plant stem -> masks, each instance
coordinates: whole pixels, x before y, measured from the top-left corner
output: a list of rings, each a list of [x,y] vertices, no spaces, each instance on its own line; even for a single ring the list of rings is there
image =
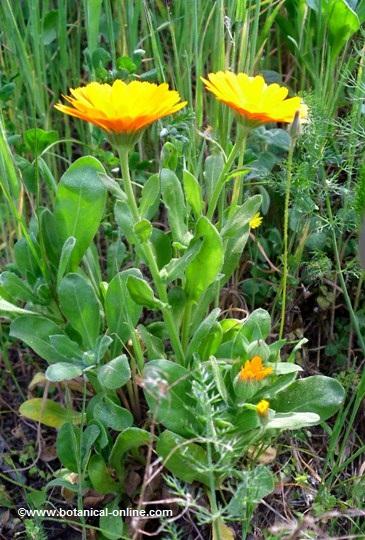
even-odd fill
[[[238,153],[241,149],[243,140],[246,136],[244,134],[245,130],[238,133],[237,139],[230,153],[219,177],[216,183],[215,189],[214,189],[211,200],[208,206],[207,216],[210,221],[213,217],[218,201],[226,180],[226,176],[230,169]]]
[[[283,264],[282,287],[281,323],[280,321],[279,339],[283,338],[285,323],[287,295],[288,258],[288,233],[289,211],[290,194],[291,190],[293,153],[295,145],[295,139],[292,137],[289,149],[287,164],[287,171],[286,186],[284,208],[284,214],[283,237],[284,244],[283,255]]]
[[[164,282],[160,276],[159,270],[152,244],[149,240],[140,245],[153,279],[159,298],[166,306],[161,309],[169,335],[172,347],[178,362],[183,365],[185,361],[185,357],[173,316],[169,304],[167,290]],[[128,157],[129,151],[127,147],[118,147],[118,152],[120,160],[122,174],[125,190],[130,208],[132,212],[134,221],[137,222],[141,219],[133,188],[132,182],[130,177]]]
[[[242,179],[241,175],[237,175],[234,180],[232,196],[231,201],[231,206],[233,206],[240,203],[242,186]],[[239,165],[239,169],[243,165],[243,161],[244,157],[249,130],[246,128],[242,130],[242,135],[240,152]]]
[[[220,515],[217,502],[216,493],[216,485],[213,464],[212,446],[211,439],[214,439],[216,436],[215,428],[213,420],[213,413],[210,403],[208,412],[209,418],[208,427],[209,425],[209,438],[207,442],[207,456],[209,468],[209,489],[208,496],[213,517],[212,528],[213,526],[214,536],[214,540],[221,540],[221,537],[219,523]]]
[[[163,317],[168,330],[171,342],[173,348],[178,362],[183,365],[185,362],[185,357],[175,323],[169,304],[167,291],[164,283],[160,276],[155,256],[151,242],[147,241],[143,246],[144,251],[150,271],[160,299],[167,306],[162,309]]]
[[[124,184],[124,188],[133,217],[135,221],[139,221],[139,213],[137,204],[130,175],[129,166],[129,158],[128,160],[129,152],[128,147],[125,146],[117,147],[120,161],[122,176]]]

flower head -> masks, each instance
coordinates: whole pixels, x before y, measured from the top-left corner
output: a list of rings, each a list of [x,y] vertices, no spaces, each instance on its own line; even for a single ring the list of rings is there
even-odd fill
[[[216,73],[210,73],[207,80],[202,78],[208,90],[214,94],[218,100],[223,102],[232,109],[250,125],[256,125],[269,122],[280,122],[291,123],[294,119],[296,111],[299,111],[301,118],[306,118],[307,114],[307,107],[302,101],[300,97],[294,97],[287,99],[288,89],[275,83],[267,85],[261,75],[251,77],[244,73],[240,73],[236,74],[228,71],[221,71]]]
[[[256,410],[259,415],[265,417],[268,415],[269,409],[269,401],[268,401],[264,399],[258,402],[256,406]]]
[[[182,102],[178,92],[169,89],[168,84],[164,83],[159,85],[147,82],[135,81],[127,83],[120,80],[115,80],[112,85],[93,82],[85,86],[70,90],[71,95],[64,97],[72,106],[57,103],[55,108],[67,114],[81,119],[91,123],[114,135],[124,134],[132,137],[154,122],[183,108],[187,102]]]
[[[273,370],[272,367],[264,367],[261,356],[254,356],[254,357],[246,361],[239,374],[239,377],[242,381],[251,382],[261,381],[262,380],[271,374]]]
[[[253,217],[249,222],[249,226],[252,230],[253,229],[257,228],[262,224],[263,218],[260,214],[261,213],[256,213]]]

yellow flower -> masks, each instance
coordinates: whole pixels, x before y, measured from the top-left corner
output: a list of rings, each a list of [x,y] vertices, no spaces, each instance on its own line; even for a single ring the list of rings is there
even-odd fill
[[[267,416],[269,411],[269,401],[268,401],[264,399],[262,400],[260,400],[258,404],[257,402],[256,409],[257,413],[261,416]]]
[[[249,382],[260,381],[262,380],[271,374],[273,370],[272,367],[264,367],[261,356],[254,356],[251,360],[247,360],[241,370],[239,374],[239,378],[243,381]]]
[[[249,222],[249,226],[252,230],[253,229],[257,228],[262,224],[263,218],[260,214],[261,213],[256,213],[253,217]]]
[[[307,117],[307,107],[302,101],[300,97],[294,97],[287,99],[288,89],[277,84],[266,84],[262,76],[251,77],[244,73],[240,73],[236,74],[228,71],[208,74],[208,80],[202,78],[207,90],[213,93],[219,101],[223,102],[241,116],[251,125],[256,125],[269,122],[280,122],[291,123],[294,119],[296,111],[300,111],[300,117],[304,119]]]
[[[188,102],[182,102],[178,91],[170,90],[167,83],[158,85],[148,82],[134,81],[127,83],[117,79],[112,85],[93,82],[85,86],[70,90],[71,96],[64,96],[71,106],[58,103],[55,108],[67,114],[89,122],[112,134],[122,134],[131,135],[138,134],[145,128],[154,122],[183,108]]]

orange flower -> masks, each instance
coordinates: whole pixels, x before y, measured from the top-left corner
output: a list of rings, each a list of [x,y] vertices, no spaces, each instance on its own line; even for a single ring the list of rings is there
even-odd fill
[[[241,370],[239,374],[239,378],[243,381],[249,382],[260,381],[262,380],[271,374],[273,370],[272,367],[264,367],[261,356],[254,356],[251,360],[247,360]]]
[[[158,85],[147,82],[135,81],[127,83],[120,80],[115,80],[112,85],[93,82],[85,86],[70,90],[71,96],[64,96],[71,106],[58,103],[55,108],[67,114],[94,124],[109,133],[130,135],[137,134],[154,122],[183,108],[188,102],[182,102],[178,91],[170,90],[167,83]]]
[[[224,103],[245,119],[248,124],[252,126],[269,122],[280,122],[291,123],[294,119],[296,111],[300,112],[300,118],[306,119],[307,115],[307,107],[302,101],[300,97],[295,97],[287,99],[288,89],[275,83],[267,85],[261,75],[251,77],[244,73],[240,73],[236,74],[228,71],[222,71],[215,73],[210,73],[207,80],[202,78],[207,90],[213,93],[219,101]]]
[[[268,415],[269,409],[269,401],[268,401],[264,399],[258,402],[256,406],[256,410],[259,415],[265,417]]]

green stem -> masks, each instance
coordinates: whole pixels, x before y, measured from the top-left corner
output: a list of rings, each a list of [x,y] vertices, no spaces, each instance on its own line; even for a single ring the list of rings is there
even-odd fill
[[[209,410],[209,420],[208,424],[209,428],[209,439],[207,442],[207,455],[209,470],[209,489],[208,496],[213,517],[212,525],[214,533],[215,540],[221,540],[220,528],[219,525],[220,515],[217,502],[216,493],[216,485],[214,473],[213,463],[212,446],[211,439],[214,439],[216,436],[215,428],[213,420],[213,411]],[[209,409],[212,407],[209,404]]]
[[[122,177],[124,184],[124,188],[133,217],[135,221],[139,221],[139,213],[137,204],[130,175],[129,166],[129,158],[128,160],[129,153],[129,149],[125,146],[120,146],[122,147],[117,147],[121,166]]]
[[[151,242],[148,240],[141,245],[142,250],[152,276],[153,281],[160,299],[166,306],[162,310],[163,317],[170,337],[172,347],[178,362],[183,365],[185,360],[184,354],[175,322],[171,310],[169,306],[167,290],[164,282],[160,276],[155,254]],[[130,208],[132,212],[134,221],[137,222],[140,220],[140,215],[134,192],[129,170],[129,166],[128,157],[129,151],[128,147],[123,146],[118,148],[119,155],[124,186]]]
[[[232,208],[235,205],[240,203],[242,187],[242,179],[241,175],[235,176],[234,182],[231,203]],[[240,155],[239,162],[239,169],[243,165],[244,155],[245,153],[248,134],[248,130],[249,129],[245,128],[242,133],[243,133],[241,141]]]
[[[242,146],[242,141],[248,135],[245,135],[246,130],[243,130],[238,134],[237,139],[230,153],[219,177],[216,183],[212,196],[211,200],[208,206],[207,216],[210,220],[212,219],[217,205],[219,200],[220,195],[226,181],[226,176],[230,169],[236,157]]]
[[[284,214],[283,237],[284,244],[283,253],[283,263],[282,286],[281,323],[280,321],[279,340],[283,337],[284,332],[286,311],[287,297],[287,288],[288,266],[288,234],[289,212],[289,207],[292,176],[292,169],[293,155],[295,143],[295,139],[293,137],[289,149],[287,165],[287,173],[285,197],[284,208]]]
[[[167,291],[164,283],[160,276],[156,260],[155,254],[154,254],[152,245],[149,240],[143,246],[144,253],[160,300],[167,306],[162,309],[163,317],[168,330],[172,346],[174,350],[177,361],[184,366],[185,361],[185,357],[171,309],[170,309]]]

